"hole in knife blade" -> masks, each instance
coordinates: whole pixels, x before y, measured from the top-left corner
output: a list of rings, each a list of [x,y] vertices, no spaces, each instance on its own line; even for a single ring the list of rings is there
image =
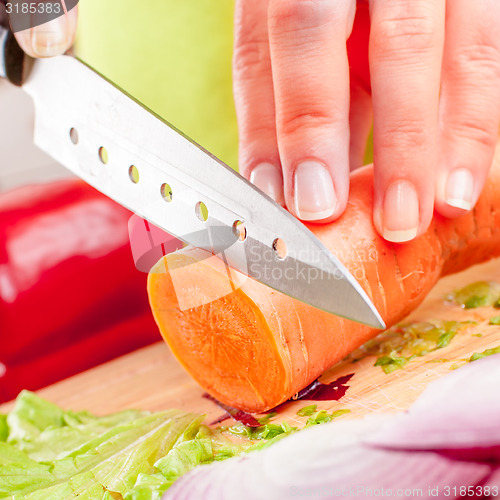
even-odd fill
[[[74,145],[78,144],[79,138],[78,132],[75,128],[71,128],[69,132],[69,135],[71,140]]]
[[[246,228],[244,222],[240,220],[236,220],[233,224],[233,232],[236,237],[239,241],[245,241],[247,236],[247,233]]]
[[[287,254],[287,250],[285,242],[280,238],[276,238],[273,242],[272,247],[276,257],[280,260],[284,260],[285,259]]]
[[[171,203],[173,195],[172,190],[169,184],[165,183],[164,182],[161,186],[161,195],[164,200]]]
[[[109,160],[108,153],[106,149],[104,147],[100,147],[99,150],[99,157],[101,161],[103,164],[107,164]]]
[[[195,211],[196,215],[200,221],[205,222],[208,220],[208,209],[206,205],[202,202],[200,201],[196,204],[195,209]]]
[[[139,181],[139,172],[136,166],[135,165],[131,165],[129,168],[129,177],[131,181],[135,184],[137,184]]]

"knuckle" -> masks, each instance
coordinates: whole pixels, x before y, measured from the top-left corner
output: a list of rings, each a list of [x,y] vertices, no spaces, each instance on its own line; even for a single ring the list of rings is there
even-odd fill
[[[268,120],[259,121],[257,120],[251,120],[241,129],[240,139],[248,144],[254,144],[257,146],[269,141],[275,141],[276,135],[276,128],[273,123]]]
[[[267,25],[265,11],[259,3],[254,8],[245,0],[237,0],[235,7],[234,40],[233,63],[233,70],[238,78],[247,76],[251,77],[265,65],[270,67],[269,54],[269,43]]]
[[[473,75],[474,79],[481,78],[489,78],[500,81],[500,48],[492,44],[482,43],[484,44],[473,44],[463,47],[456,55],[452,62],[454,70],[460,74],[469,75]]]
[[[496,146],[497,140],[497,128],[483,121],[471,119],[472,120],[463,120],[453,125],[450,131],[455,141],[458,139],[459,141],[463,140],[477,144],[488,149],[492,149]]]
[[[385,128],[379,135],[377,139],[380,148],[394,148],[412,155],[412,151],[426,147],[430,142],[431,138],[429,128],[422,122],[410,121],[406,121]]]
[[[240,40],[236,45],[233,52],[233,71],[242,79],[252,78],[256,74],[267,68],[270,70],[269,44],[267,39],[249,38],[248,39]]]
[[[286,136],[294,136],[301,133],[306,130],[319,130],[326,127],[330,128],[334,121],[331,115],[321,112],[308,111],[306,112],[299,112],[278,120],[279,133]]]
[[[426,16],[408,17],[395,17],[382,20],[372,26],[371,47],[376,54],[391,57],[399,57],[402,52],[405,56],[408,52],[420,54],[429,52],[435,49],[440,43],[440,36],[434,20],[431,16]]]
[[[340,2],[333,2],[330,0],[271,0],[269,5],[268,16],[270,30],[277,32],[295,32],[303,30],[313,29],[324,24],[337,23],[343,22],[347,24],[351,3],[344,0]]]

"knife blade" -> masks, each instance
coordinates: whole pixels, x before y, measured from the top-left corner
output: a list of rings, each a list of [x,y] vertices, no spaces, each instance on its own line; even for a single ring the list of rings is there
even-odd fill
[[[368,296],[350,273],[303,224],[233,170],[87,65],[73,57],[65,55],[49,59],[37,60],[22,87],[33,99],[35,106],[35,144],[63,165],[97,189],[150,222],[185,242],[223,256],[229,266],[275,289],[328,312],[381,329],[385,324]]]

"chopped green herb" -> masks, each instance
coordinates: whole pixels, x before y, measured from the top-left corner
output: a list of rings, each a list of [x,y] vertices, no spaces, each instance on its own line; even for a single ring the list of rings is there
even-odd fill
[[[306,406],[298,410],[297,413],[298,416],[309,416],[313,415],[316,411],[317,409],[317,405],[315,404],[307,406]]]
[[[377,355],[375,366],[381,367],[386,374],[405,367],[409,362],[416,358],[447,346],[458,333],[477,323],[472,321],[461,322],[453,321],[434,321],[432,322],[417,322],[404,325],[398,325],[384,332],[374,339],[369,341],[351,355],[350,359],[357,360],[369,355]]]
[[[252,428],[254,429],[251,434],[251,439],[256,439],[260,440],[262,439],[267,440],[272,439],[277,436],[283,434],[287,434],[292,432],[298,428],[293,429],[285,422],[281,424],[267,424],[264,426],[256,428]]]
[[[471,284],[448,295],[447,299],[467,309],[488,306],[500,307],[500,284],[496,282],[479,281]]]
[[[450,342],[457,332],[455,331],[449,331],[445,333],[444,333],[439,336],[438,341],[436,345],[437,350],[438,349],[446,347]]]
[[[473,334],[472,335],[472,336],[477,337],[483,337],[483,334],[479,333],[475,333]]]
[[[480,353],[473,353],[473,354],[469,359],[470,362],[472,362],[485,357],[496,354],[500,354],[500,346],[496,346],[498,347],[487,349]]]
[[[336,418],[341,416],[345,414],[351,413],[351,410],[347,409],[339,409],[341,410],[337,410],[331,413],[332,418]]]
[[[306,427],[313,426],[311,425],[316,425],[329,422],[332,420],[332,415],[328,414],[326,410],[320,410],[315,413],[310,417],[309,418],[306,423]]]
[[[410,358],[396,356],[393,352],[389,356],[385,356],[379,357],[376,361],[374,366],[381,366],[384,372],[388,374],[405,366],[408,362]]]
[[[268,424],[254,428],[246,426],[243,424],[238,424],[228,427],[221,427],[222,431],[235,435],[244,437],[251,440],[267,440],[272,439],[282,434],[289,434],[298,430],[296,427],[291,427],[287,422],[283,422],[280,424]]]
[[[271,419],[277,416],[277,412],[271,412],[262,417],[257,419],[260,425],[265,425],[270,422]]]
[[[330,414],[325,410],[321,410],[316,412],[308,419],[306,423],[306,428],[313,425],[317,425],[330,422],[334,419],[351,412],[351,410],[347,409],[342,409],[334,411]]]
[[[489,323],[491,325],[500,325],[500,315],[490,318]]]
[[[463,305],[465,309],[469,309],[481,307],[490,305],[490,298],[487,296],[473,295],[464,301]]]

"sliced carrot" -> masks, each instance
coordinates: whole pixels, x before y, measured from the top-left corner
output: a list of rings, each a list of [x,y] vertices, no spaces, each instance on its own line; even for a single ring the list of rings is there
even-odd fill
[[[252,412],[265,411],[285,401],[317,378],[322,373],[379,332],[374,329],[321,311],[273,290],[254,280],[232,272],[233,292],[224,265],[216,258],[198,249],[186,248],[161,259],[151,271],[148,281],[148,291],[152,310],[160,331],[183,366],[206,390],[223,403]],[[347,210],[340,220],[326,225],[311,225],[310,229],[346,266],[369,295],[388,326],[394,325],[420,304],[440,276],[457,271],[500,254],[500,150],[498,147],[495,161],[483,194],[473,211],[457,219],[445,219],[436,214],[428,231],[415,241],[402,245],[388,243],[377,234],[372,222],[372,167],[365,167],[352,174],[350,200]],[[206,303],[183,310],[179,306],[176,294],[180,289],[186,297]]]

